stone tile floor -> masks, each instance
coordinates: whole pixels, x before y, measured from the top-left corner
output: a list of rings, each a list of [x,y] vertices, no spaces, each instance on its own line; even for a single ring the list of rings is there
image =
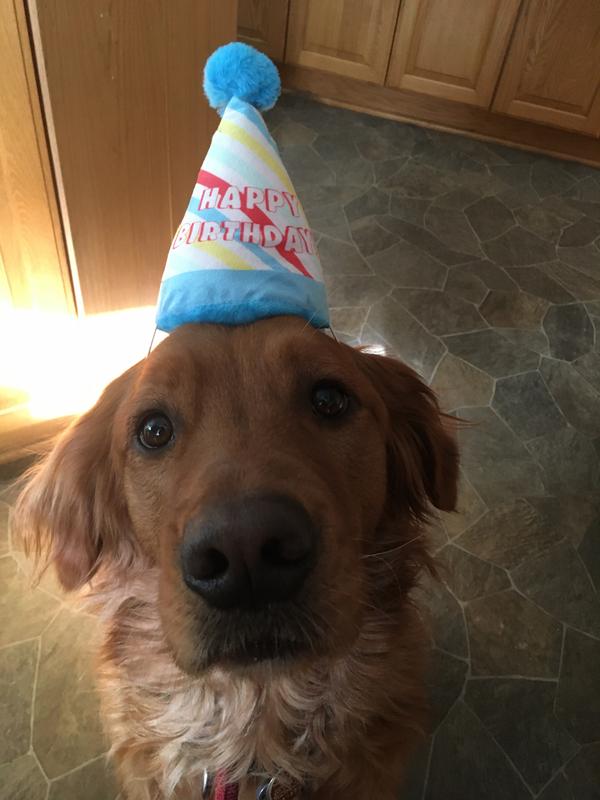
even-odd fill
[[[376,345],[412,364],[439,394],[443,407],[476,424],[461,430],[462,480],[459,513],[441,517],[432,532],[444,576],[443,584],[424,586],[420,601],[431,609],[433,654],[430,682],[434,712],[432,735],[415,760],[402,800],[598,800],[600,796],[600,196],[600,170],[324,106],[288,95],[266,116],[319,240],[337,335],[349,342]],[[88,653],[95,625],[64,601],[50,577],[37,589],[28,592],[17,552],[12,552],[6,529],[8,502],[0,508],[0,797],[15,800],[111,800],[117,793],[102,760],[106,745],[101,735]]]

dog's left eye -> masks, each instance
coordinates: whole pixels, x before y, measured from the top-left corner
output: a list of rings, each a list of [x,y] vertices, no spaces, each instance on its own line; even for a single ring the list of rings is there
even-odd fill
[[[154,412],[144,418],[138,429],[137,436],[140,443],[145,449],[158,449],[167,445],[173,439],[173,426],[170,420],[165,414],[158,412]]]
[[[312,404],[314,412],[322,416],[328,418],[338,417],[345,413],[348,409],[350,401],[349,397],[342,387],[336,384],[327,382],[320,382],[313,387],[312,394]]]

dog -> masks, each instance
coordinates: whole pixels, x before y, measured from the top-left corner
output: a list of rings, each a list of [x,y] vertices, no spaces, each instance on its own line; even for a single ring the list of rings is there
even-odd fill
[[[186,324],[176,330],[147,357],[109,385],[93,409],[73,423],[30,477],[16,504],[14,523],[27,549],[42,567],[52,562],[65,591],[85,590],[107,625],[99,669],[103,714],[123,797],[129,800],[200,800],[207,777],[237,786],[240,798],[251,798],[263,780],[282,786],[290,797],[394,800],[414,747],[420,742],[427,725],[426,669],[427,633],[412,596],[422,571],[435,569],[427,548],[426,522],[433,506],[449,512],[456,503],[458,455],[450,419],[441,413],[433,393],[410,368],[395,360],[353,349],[294,317],[276,317],[238,327]]]

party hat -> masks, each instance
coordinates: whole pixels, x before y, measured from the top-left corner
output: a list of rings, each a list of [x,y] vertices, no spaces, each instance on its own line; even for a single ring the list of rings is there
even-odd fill
[[[260,112],[273,107],[280,93],[280,81],[276,67],[268,57],[246,44],[232,43],[217,49],[206,62],[203,87],[210,103],[223,116],[198,175],[189,204],[169,250],[158,299],[157,327],[166,333],[185,323],[200,322],[243,324],[278,315],[296,315],[304,318],[316,327],[328,327],[329,319],[325,288],[315,243],[300,202]]]

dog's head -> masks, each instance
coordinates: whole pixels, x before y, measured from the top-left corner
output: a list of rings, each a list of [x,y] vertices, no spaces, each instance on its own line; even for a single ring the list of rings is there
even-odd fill
[[[357,351],[335,341],[296,318],[281,317],[237,328],[189,324],[178,329],[147,358],[112,383],[95,406],[68,430],[22,492],[16,511],[16,523],[34,555],[53,561],[65,589],[78,588],[100,571],[106,580],[123,581],[129,571],[146,563],[159,578],[159,608],[164,631],[177,663],[191,674],[216,664],[239,664],[343,653],[357,635],[366,608],[392,609],[401,602],[427,557],[418,524],[431,504],[447,511],[455,506],[458,451],[430,391],[411,370],[394,360]]]

